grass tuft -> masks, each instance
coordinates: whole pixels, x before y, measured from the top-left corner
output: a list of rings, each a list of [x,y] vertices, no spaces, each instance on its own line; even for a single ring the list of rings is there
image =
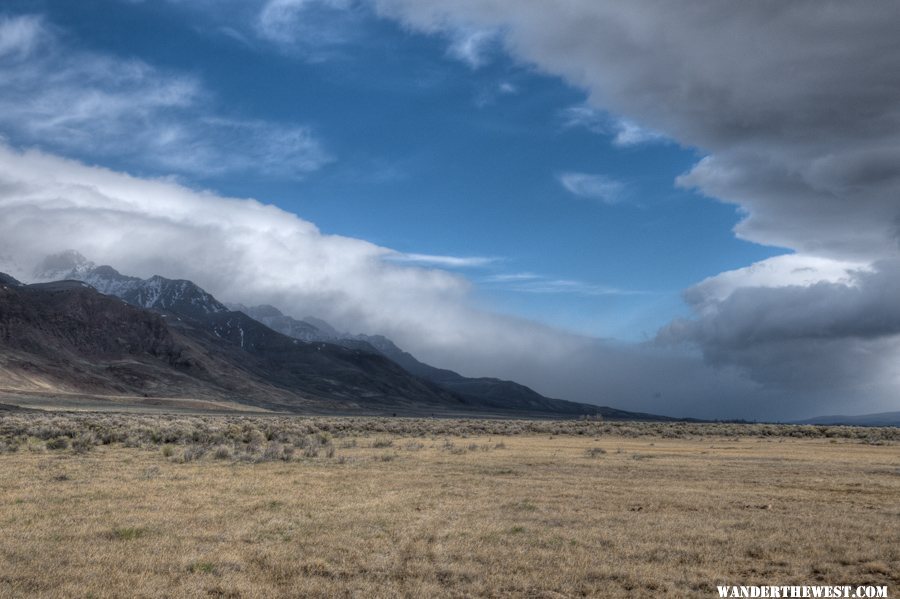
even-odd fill
[[[148,531],[146,528],[138,527],[116,527],[111,530],[109,534],[112,539],[122,541],[128,541],[138,539],[146,535]]]

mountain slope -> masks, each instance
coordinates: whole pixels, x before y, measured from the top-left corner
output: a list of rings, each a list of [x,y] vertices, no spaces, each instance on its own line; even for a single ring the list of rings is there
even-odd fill
[[[35,276],[43,279],[59,276],[71,277],[90,285],[102,293],[115,296],[134,306],[173,316],[171,324],[196,339],[201,332],[212,335],[205,342],[220,345],[224,343],[250,356],[240,356],[244,368],[274,385],[340,401],[365,401],[368,405],[407,405],[413,402],[424,408],[450,407],[472,409],[464,399],[437,386],[413,376],[371,348],[357,349],[326,343],[307,344],[273,330],[240,312],[231,310],[193,282],[155,276],[145,279],[123,275],[110,266],[99,266],[73,251],[48,257],[38,269]],[[310,340],[320,336],[316,328],[291,319],[295,325],[287,330],[299,336],[308,330],[316,333]],[[258,311],[261,316],[285,317],[272,307],[267,314],[265,307]]]
[[[609,419],[626,420],[674,420],[663,416],[620,410],[604,406],[595,406],[546,397],[521,384],[495,378],[473,378],[465,377],[451,370],[438,368],[422,362],[400,348],[391,340],[381,335],[355,335],[341,334],[323,320],[307,318],[299,320],[283,314],[276,308],[268,305],[251,307],[239,305],[234,307],[284,334],[301,339],[329,341],[361,351],[376,352],[390,359],[409,373],[433,383],[487,409],[553,413],[563,415],[592,415],[597,414]]]
[[[596,406],[543,396],[527,386],[511,381],[490,377],[469,378],[451,370],[438,368],[419,361],[409,353],[402,350],[388,338],[380,335],[371,336],[359,335],[354,340],[344,339],[338,341],[346,344],[361,343],[375,349],[401,366],[410,373],[430,381],[450,391],[486,406],[527,411],[550,412],[573,415],[598,415],[610,420],[674,421],[678,419],[659,415],[621,410],[606,406]]]
[[[268,327],[278,332],[293,338],[308,342],[321,341],[331,341],[337,337],[320,329],[312,323],[286,316],[273,306],[267,305],[256,306],[251,308],[240,304],[227,304],[228,308],[234,311],[239,311],[264,324]]]
[[[286,335],[308,341],[328,341],[361,351],[377,353],[390,359],[411,374],[429,381],[447,390],[466,398],[483,407],[498,410],[514,410],[528,412],[547,412],[576,415],[597,413],[597,408],[583,404],[544,397],[526,386],[494,378],[468,378],[450,370],[437,368],[421,362],[407,352],[400,349],[392,340],[380,335],[353,335],[341,334],[322,320],[316,320],[317,326],[306,320],[297,320],[280,312],[277,308],[268,305],[251,307],[238,305],[242,312]]]
[[[262,407],[295,410],[330,410],[366,412],[386,412],[400,410],[457,411],[471,409],[460,398],[409,375],[384,357],[324,344],[305,344],[276,333],[241,313],[219,313],[206,325],[169,318],[99,293],[83,282],[67,281],[27,286],[0,285],[0,388],[28,391],[48,391],[235,400]]]
[[[215,368],[204,367],[202,351],[172,333],[162,317],[99,294],[90,287],[78,282],[63,282],[28,286],[0,286],[0,382],[4,388],[82,392],[176,395],[180,392],[207,398],[232,388],[226,376],[219,385],[213,379]]]
[[[0,273],[0,285],[16,287],[23,285],[17,280],[11,276],[4,273]]]
[[[412,375],[381,355],[326,343],[304,343],[281,334],[240,312],[228,312],[211,315],[201,324],[219,339],[224,340],[257,358],[257,363],[248,363],[248,367],[267,379],[290,388],[300,388],[321,396],[353,402],[358,401],[382,404],[387,408],[402,405],[408,408],[415,404],[422,407],[428,406],[459,409],[474,409],[464,399]]]

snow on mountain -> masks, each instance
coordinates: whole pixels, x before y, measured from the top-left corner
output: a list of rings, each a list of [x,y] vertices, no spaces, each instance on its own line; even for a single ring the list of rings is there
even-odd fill
[[[140,278],[122,275],[109,266],[92,267],[92,268],[78,272],[70,272],[62,274],[64,278],[72,278],[83,281],[91,285],[100,292],[106,295],[111,295],[120,297],[132,291],[140,286],[143,282]]]
[[[174,312],[191,317],[201,317],[205,315],[222,312],[228,312],[228,308],[191,281],[167,279],[158,275],[145,279],[123,275],[110,266],[98,266],[77,252],[72,250],[47,257],[35,272],[36,279],[49,281],[70,279],[85,282],[104,294],[118,297],[131,304],[142,308]]]

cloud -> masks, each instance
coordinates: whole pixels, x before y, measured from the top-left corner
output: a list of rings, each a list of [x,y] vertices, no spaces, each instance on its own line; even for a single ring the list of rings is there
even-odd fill
[[[434,266],[445,268],[456,268],[483,267],[498,262],[501,258],[470,256],[466,257],[395,252],[388,255],[385,259],[399,263],[418,264]]]
[[[512,273],[492,275],[484,278],[484,281],[491,283],[501,283],[516,282],[537,280],[544,278],[537,274],[528,272],[524,272],[520,273]]]
[[[247,3],[256,13],[252,34],[284,52],[309,62],[323,62],[350,58],[360,47],[373,42],[370,28],[373,18],[372,3],[367,0],[265,0]],[[461,61],[475,71],[490,62],[490,56],[498,46],[498,32],[492,29],[462,25],[437,27],[431,32],[439,31],[447,44],[446,53],[448,57]],[[218,6],[211,4],[206,6],[206,12],[217,12]]]
[[[447,51],[448,55],[465,63],[472,69],[477,69],[485,65],[489,60],[489,54],[497,41],[497,31],[486,29],[475,29],[463,27],[452,28],[449,34],[451,41]]]
[[[707,280],[685,294],[697,317],[678,320],[663,328],[657,339],[662,343],[692,342],[702,347],[707,360],[715,364],[740,365],[754,380],[783,387],[834,391],[834,387],[876,395],[893,394],[900,377],[900,306],[896,300],[900,295],[900,260],[894,259],[858,269],[846,264],[842,273],[826,262],[827,273],[818,273],[815,264],[806,267],[762,262],[752,266],[743,280],[734,271]]]
[[[830,259],[792,254],[788,254],[767,259],[743,268],[724,272],[700,282],[685,292],[685,297],[689,305],[703,311],[707,305],[725,300],[734,292],[744,287],[756,287],[779,288],[799,286],[810,286],[819,283],[825,283],[852,286],[859,273],[871,271],[870,267],[864,262],[839,261]]]
[[[363,20],[366,13],[365,6],[352,0],[267,0],[259,9],[255,24],[255,34],[260,38],[275,45],[282,50],[310,62],[322,62],[344,57],[348,46],[359,43],[364,36]]]
[[[220,153],[205,147],[200,169],[208,173],[230,173],[256,170],[261,174],[292,178],[296,178],[317,170],[334,160],[308,127],[284,125],[257,119],[253,120],[213,117],[200,120],[205,141],[218,147],[241,147],[241,152]]]
[[[520,93],[519,87],[515,84],[509,81],[502,81],[498,82],[487,82],[480,85],[473,101],[478,108],[483,108],[497,104],[500,101],[505,97],[516,95]]]
[[[563,172],[557,177],[562,186],[571,193],[579,197],[598,200],[607,204],[614,204],[621,201],[626,190],[626,185],[605,175],[574,172]]]
[[[763,263],[716,277],[685,293],[695,317],[672,324],[660,337],[684,339],[699,349],[711,364],[748,373],[766,389],[815,390],[823,396],[840,393],[848,403],[876,400],[896,409],[897,373],[888,365],[900,348],[890,302],[874,301],[873,292],[893,292],[900,271],[890,266],[900,253],[900,103],[900,61],[896,32],[900,24],[900,3],[878,0],[859,6],[833,0],[820,1],[731,3],[573,0],[552,4],[535,0],[462,0],[451,4],[430,0],[376,0],[381,13],[424,31],[457,23],[503,31],[503,47],[516,58],[587,91],[590,105],[568,110],[566,124],[614,135],[620,145],[643,140],[642,131],[654,131],[704,155],[676,184],[738,207],[742,218],[734,231],[742,239],[795,252],[794,261],[809,265],[789,276],[783,262]],[[696,301],[709,288],[718,288],[722,296]],[[798,283],[786,285],[760,281],[768,275]],[[621,118],[617,131],[604,121],[607,113]],[[884,334],[861,334],[874,328]]]
[[[247,304],[275,298],[321,315],[342,324],[352,320],[360,331],[391,326],[391,322],[406,322],[410,327],[426,328],[427,314],[413,308],[418,304],[435,308],[458,301],[470,287],[464,279],[444,271],[397,265],[387,260],[396,252],[358,239],[323,234],[312,224],[273,206],[196,191],[172,182],[137,178],[35,151],[21,153],[4,146],[0,151],[0,196],[2,253],[16,257],[19,264],[35,263],[40,255],[77,247],[94,261],[112,264],[143,277],[155,272],[190,278],[218,294]],[[30,273],[18,272],[27,279]]]
[[[564,128],[583,128],[598,134],[609,134],[611,131],[611,119],[607,114],[600,110],[584,104],[577,104],[561,110],[559,114],[563,121]]]
[[[514,290],[530,293],[547,294],[573,294],[589,296],[628,295],[636,293],[631,291],[623,290],[618,288],[601,285],[586,283],[582,281],[566,279],[547,279],[532,281],[517,285]]]
[[[56,151],[99,159],[115,158],[143,171],[209,176],[227,173],[252,173],[295,179],[314,171],[333,160],[309,127],[225,116],[214,111],[215,99],[197,78],[155,68],[145,62],[80,51],[64,43],[40,16],[26,15],[0,19],[0,130],[19,145],[36,145]]]
[[[579,104],[563,109],[560,113],[565,128],[584,128],[594,133],[611,136],[613,145],[625,147],[668,141],[662,134],[645,128],[630,120],[614,117],[603,111],[584,104]]]
[[[734,230],[740,238],[768,245],[789,248],[808,255],[844,260],[872,261],[891,256],[898,251],[898,226],[900,210],[895,200],[900,194],[900,180],[881,174],[870,179],[860,179],[860,173],[869,168],[879,169],[880,157],[877,162],[860,163],[859,150],[852,147],[855,142],[848,138],[846,148],[836,143],[834,149],[824,148],[822,156],[805,160],[789,154],[789,149],[772,144],[769,155],[759,151],[746,152],[741,150],[726,151],[704,158],[688,173],[678,178],[678,184],[738,205],[746,215]],[[900,161],[900,133],[897,157]]]
[[[42,19],[36,15],[27,15],[19,17],[0,16],[0,57],[19,59],[26,57],[39,45],[48,34]]]
[[[567,294],[594,297],[620,295],[635,295],[643,292],[627,290],[609,286],[568,279],[560,279],[548,277],[529,272],[491,275],[482,279],[484,283],[499,285],[505,290],[524,293],[543,294]]]
[[[471,0],[450,4],[425,0],[379,0],[382,12],[424,30],[455,21],[504,31],[504,46],[514,55],[589,91],[591,106],[613,113],[710,154],[681,182],[746,209],[747,217],[738,232],[748,240],[822,254],[854,252],[876,258],[896,249],[897,187],[900,177],[900,106],[896,101],[900,91],[900,53],[884,50],[895,46],[895,30],[900,20],[900,5],[886,1],[868,2],[864,9],[837,1],[722,3],[712,7],[693,1],[663,3],[647,0],[626,3],[573,0],[560,7],[537,1]]]
[[[631,121],[623,119],[619,119],[616,124],[616,134],[613,141],[614,145],[626,147],[651,143],[660,141],[666,139],[660,134],[642,127]]]

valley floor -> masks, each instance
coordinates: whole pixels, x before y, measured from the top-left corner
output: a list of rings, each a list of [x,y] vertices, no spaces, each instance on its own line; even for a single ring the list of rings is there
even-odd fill
[[[896,440],[686,435],[682,438],[624,435],[597,428],[597,434],[388,434],[351,430],[336,434],[318,432],[292,440],[245,425],[253,419],[222,423],[223,438],[200,450],[185,439],[206,439],[185,424],[182,436],[154,433],[152,425],[138,420],[133,437],[102,439],[102,429],[80,419],[92,442],[70,436],[53,437],[39,427],[66,427],[65,416],[47,418],[16,415],[0,417],[8,441],[0,460],[0,591],[1,597],[523,597],[717,597],[716,584],[888,584],[890,597],[900,592],[900,447]]]

